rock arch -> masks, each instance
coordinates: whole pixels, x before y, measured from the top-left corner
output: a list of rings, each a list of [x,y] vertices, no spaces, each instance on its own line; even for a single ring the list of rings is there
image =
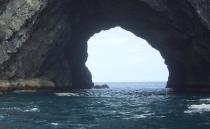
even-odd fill
[[[210,40],[210,21],[209,17],[210,13],[209,4],[208,0],[199,1],[187,0],[134,0],[130,1],[126,0],[105,0],[107,1],[93,0],[89,1],[85,0],[33,0],[33,2],[28,0],[6,0],[0,4],[0,79],[5,80],[9,80],[35,78],[44,78],[53,81],[57,87],[67,86],[70,88],[89,88],[93,86],[91,74],[85,65],[87,58],[87,41],[94,33],[111,28],[115,26],[120,26],[125,29],[132,32],[136,35],[145,39],[156,49],[159,50],[165,60],[169,70],[169,78],[167,87],[181,90],[194,88],[197,89],[210,88],[210,47],[208,44]]]
[[[168,70],[166,64],[165,66],[165,61],[157,50],[151,47],[148,42],[140,37],[135,36],[132,32],[124,30],[122,27],[117,26],[108,30],[104,30],[94,34],[93,36],[89,38],[88,43],[88,59],[85,63],[91,72],[93,82],[122,82],[151,81],[155,81],[168,82]],[[165,84],[164,88],[167,85]]]

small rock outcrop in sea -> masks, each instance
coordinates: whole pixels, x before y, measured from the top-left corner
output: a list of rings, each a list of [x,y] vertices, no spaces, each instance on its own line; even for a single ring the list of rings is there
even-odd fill
[[[14,80],[32,78],[46,78],[54,83],[56,87],[69,87],[75,89],[81,89],[93,87],[91,74],[85,64],[88,56],[87,51],[87,41],[93,35],[98,32],[118,26],[132,32],[137,36],[144,38],[149,44],[160,52],[164,59],[169,71],[169,77],[167,87],[175,89],[188,89],[192,88],[197,90],[202,89],[210,89],[210,35],[210,4],[209,0],[102,0],[34,0],[0,0],[0,80]]]
[[[109,89],[109,86],[106,84],[102,84],[104,85],[96,85],[92,88],[97,89]]]
[[[53,82],[47,80],[41,79],[28,79],[26,80],[20,79],[18,80],[14,80],[10,81],[6,80],[0,80],[0,92],[11,92],[24,91],[28,92],[26,91],[30,91],[47,90],[54,90],[55,86]]]

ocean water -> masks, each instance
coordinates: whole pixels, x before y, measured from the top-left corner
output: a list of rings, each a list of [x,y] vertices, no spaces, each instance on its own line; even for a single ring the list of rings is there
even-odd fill
[[[66,93],[19,93],[3,95],[0,96],[0,129],[210,129],[210,95],[180,94],[171,93],[166,89],[164,87],[166,83],[108,83],[111,87],[110,89],[96,90],[83,90]]]

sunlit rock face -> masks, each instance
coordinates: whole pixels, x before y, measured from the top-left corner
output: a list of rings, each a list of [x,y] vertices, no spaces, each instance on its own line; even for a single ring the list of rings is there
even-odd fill
[[[89,1],[85,0],[0,0],[0,80],[15,80],[20,79],[43,78],[54,82],[57,87],[80,88],[90,88],[93,86],[91,74],[85,64],[87,57],[87,41],[93,34],[105,29],[109,29],[116,26],[120,26],[125,29],[132,32],[136,35],[147,40],[151,45],[159,51],[165,60],[169,70],[169,80],[167,86],[176,89],[181,90],[193,88],[197,90],[205,88],[210,88],[210,45],[208,45],[210,41],[210,4],[209,0],[126,0],[93,0]]]

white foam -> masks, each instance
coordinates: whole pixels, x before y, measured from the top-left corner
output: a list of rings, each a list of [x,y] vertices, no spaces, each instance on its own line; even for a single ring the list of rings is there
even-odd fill
[[[156,115],[153,113],[149,113],[145,114],[135,115],[134,116],[127,118],[123,118],[128,120],[131,119],[143,119],[148,117],[151,116]]]
[[[0,110],[9,110],[19,112],[38,112],[41,110],[37,107],[22,107],[24,108],[16,107],[9,107],[7,108],[0,108]],[[1,116],[0,114],[0,118],[1,120]]]
[[[58,123],[50,123],[50,125],[57,126],[60,124]]]
[[[167,116],[155,116],[158,118],[165,118]]]
[[[37,90],[15,90],[14,93],[33,93],[37,92]]]
[[[80,96],[78,94],[74,93],[55,93],[55,95],[60,96]]]
[[[199,113],[206,112],[210,112],[210,104],[202,104],[198,105],[191,105],[189,106],[187,111],[184,112],[186,113]]]
[[[7,110],[18,111],[22,111],[21,108],[17,107],[3,107],[5,108],[0,108],[2,110]]]
[[[3,120],[5,117],[6,116],[0,115],[0,120]]]
[[[136,115],[132,118],[138,119],[143,118],[147,118],[149,116],[147,114],[144,114],[140,115]]]
[[[27,109],[23,111],[25,112],[39,112],[39,108],[30,108],[32,109]]]
[[[209,101],[210,103],[210,98],[205,98],[207,99],[200,99],[200,101]]]

